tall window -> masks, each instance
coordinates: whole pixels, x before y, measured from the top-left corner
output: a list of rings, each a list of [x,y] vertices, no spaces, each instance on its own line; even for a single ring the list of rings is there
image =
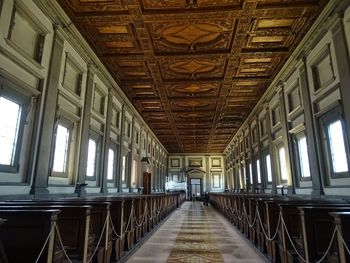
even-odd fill
[[[257,179],[259,185],[261,183],[261,179],[260,166],[260,161],[261,160],[257,159],[256,163],[257,175]]]
[[[279,155],[280,174],[281,178],[282,181],[286,181],[288,178],[287,172],[287,168],[285,154],[285,149],[284,147],[280,147],[278,151]]]
[[[250,180],[250,184],[253,184],[253,176],[252,169],[252,165],[253,164],[249,163],[249,172]]]
[[[114,150],[110,149],[109,148],[108,155],[108,163],[107,176],[107,180],[113,180],[114,176],[114,172],[115,154]]]
[[[126,156],[123,156],[122,159],[122,175],[121,173],[122,177],[122,181],[125,182],[126,180]]]
[[[0,143],[1,147],[0,154],[0,165],[9,166],[14,166],[15,164],[17,148],[19,133],[21,114],[21,106],[18,104],[4,97],[0,97]]]
[[[132,170],[131,183],[133,186],[134,188],[137,184],[137,164],[136,160],[133,159],[132,162]]]
[[[327,132],[329,144],[331,159],[332,169],[333,173],[337,173],[348,172],[348,165],[347,156],[345,148],[345,143],[342,125],[341,121],[339,119],[337,120],[332,122],[327,125]]]
[[[95,177],[96,173],[96,164],[97,146],[97,141],[94,141],[96,140],[90,138],[89,141],[88,148],[88,152],[87,167],[86,176],[91,178]]]
[[[241,169],[238,169],[237,171],[238,181],[239,187],[242,188],[243,187],[242,180]]]
[[[266,164],[267,180],[268,182],[272,182],[272,174],[271,161],[270,154],[267,154],[266,157],[265,162],[266,160]]]
[[[66,174],[67,166],[67,162],[69,150],[70,130],[66,127],[60,124],[57,127],[55,145],[54,155],[53,166],[53,172],[64,174]]]
[[[241,182],[241,188],[244,188],[246,185],[247,180],[246,173],[246,168],[244,164],[243,166],[243,182]]]
[[[308,150],[307,145],[306,136],[302,136],[297,139],[298,151],[299,160],[301,177],[304,178],[308,178],[311,176],[310,173],[310,168],[308,154]]]

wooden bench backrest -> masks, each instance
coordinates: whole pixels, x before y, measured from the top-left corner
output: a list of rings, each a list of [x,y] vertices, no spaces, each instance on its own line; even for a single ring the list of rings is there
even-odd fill
[[[57,220],[60,210],[54,209],[47,210],[27,209],[11,209],[10,207],[0,208],[0,217],[7,220],[1,228],[0,226],[0,237],[9,262],[35,262],[52,228],[53,223]],[[44,263],[48,262],[49,250],[47,245],[39,261],[40,262]]]

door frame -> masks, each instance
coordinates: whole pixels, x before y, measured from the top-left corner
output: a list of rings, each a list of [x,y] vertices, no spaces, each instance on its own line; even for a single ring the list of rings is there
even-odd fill
[[[187,185],[187,190],[188,188],[187,195],[188,193],[187,200],[192,200],[192,194],[191,183],[191,179],[200,179],[201,184],[200,186],[201,192],[204,192],[204,180],[206,177],[206,173],[204,170],[197,168],[193,168],[186,171]],[[195,174],[198,176],[191,177],[191,174]]]

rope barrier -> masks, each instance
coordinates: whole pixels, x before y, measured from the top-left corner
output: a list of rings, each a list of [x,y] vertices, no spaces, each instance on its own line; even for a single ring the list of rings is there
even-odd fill
[[[250,224],[250,221],[248,217],[247,210],[246,212],[245,204],[243,207],[245,215],[245,218],[249,226],[249,227],[253,228],[256,222],[257,217],[257,213],[255,213],[255,217],[252,224],[251,222]],[[256,209],[257,211],[257,206]]]
[[[124,235],[127,231],[131,222],[132,217],[134,212],[134,206],[132,203],[130,214],[127,225],[126,225],[124,233]]]
[[[285,222],[281,213],[280,212],[280,216],[282,223],[282,225],[286,232],[288,238],[293,248],[300,259],[305,263],[310,263],[309,261],[304,258],[303,257],[296,248],[290,235],[286,226]],[[325,258],[329,252],[334,241],[335,235],[337,231],[337,228],[335,227],[333,232],[331,240],[324,255],[322,256],[320,260],[319,260],[314,263],[321,263]]]
[[[51,236],[51,235],[55,229],[56,223],[57,222],[54,222],[48,235],[40,252],[35,262],[36,263],[38,262],[47,244],[47,243],[49,240]]]
[[[149,220],[153,219],[152,212],[152,206],[150,206],[150,210],[151,209],[150,213],[147,213],[148,217]],[[154,206],[153,207],[154,209]],[[148,210],[148,207],[147,208]]]
[[[157,206],[156,208],[156,202],[154,202],[153,207],[153,215],[154,213],[153,217],[154,219],[157,213],[157,208],[156,210]]]
[[[239,211],[236,202],[235,205],[236,214],[239,220],[241,221],[243,217],[243,211],[241,214]]]
[[[258,218],[264,235],[267,240],[270,241],[274,240],[277,236],[280,225],[281,224],[288,238],[288,239],[297,255],[301,260],[302,262],[307,263],[311,263],[302,256],[297,249],[292,239],[288,230],[281,211],[279,214],[277,226],[274,235],[270,238],[267,234],[263,225],[261,216],[257,205],[256,208],[256,214],[253,223],[250,222],[244,203],[243,206],[242,213],[239,212],[236,202],[234,202],[234,209],[226,207],[226,202],[222,202],[223,209],[230,210],[232,214],[236,213],[239,220],[242,220],[243,216],[245,216],[245,219],[250,227],[253,227],[255,224],[256,218]],[[336,233],[338,232],[340,238],[346,250],[350,254],[350,250],[344,239],[338,225],[334,229],[330,242],[323,256],[318,260],[313,263],[321,263],[326,257],[330,251],[335,238]]]
[[[69,263],[73,263],[72,262],[67,253],[64,247],[60,232],[58,228],[57,223],[55,226],[55,230],[56,230],[59,242],[60,245],[66,258],[69,262]]]
[[[97,244],[95,249],[93,253],[88,261],[88,263],[90,263],[92,260],[97,251],[103,236],[107,223],[109,217],[107,216],[105,221],[104,224],[102,231]]]
[[[111,215],[110,216],[110,220],[112,228],[112,229],[114,233],[117,237],[118,238],[123,238],[123,237],[127,231],[128,228],[132,218],[134,211],[134,205],[132,205],[130,214],[127,225],[126,225],[124,233],[122,230],[120,235],[118,235],[116,231],[112,220]]]
[[[117,238],[121,238],[123,235],[123,233],[120,234],[122,235],[118,235],[115,229],[112,219],[111,214],[110,217],[110,221],[112,229],[114,233],[117,237]]]
[[[337,230],[340,238],[343,244],[349,255],[350,255],[350,250],[345,241],[343,238],[342,234],[340,230],[340,228],[341,227],[337,226]]]
[[[235,203],[233,208],[231,208],[232,213],[233,215],[237,215],[238,214],[237,209],[236,203]]]
[[[137,218],[136,220],[136,216],[134,216],[134,220],[138,228],[139,227],[143,224],[143,223],[146,217],[147,211],[147,202],[146,202],[144,210],[144,213],[142,217],[141,223],[138,223]]]
[[[263,225],[260,213],[257,207],[258,218],[263,232],[263,233],[265,237],[268,241],[271,241],[275,239],[278,233],[278,230],[280,226],[281,220],[281,216],[279,216],[277,225],[274,235],[271,237],[268,236]]]

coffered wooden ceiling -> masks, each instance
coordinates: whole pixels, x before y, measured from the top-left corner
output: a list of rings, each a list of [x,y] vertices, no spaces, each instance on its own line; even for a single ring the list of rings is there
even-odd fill
[[[327,2],[326,0],[58,0],[63,8],[120,85],[123,90],[169,152],[221,153],[244,120],[302,38]]]

